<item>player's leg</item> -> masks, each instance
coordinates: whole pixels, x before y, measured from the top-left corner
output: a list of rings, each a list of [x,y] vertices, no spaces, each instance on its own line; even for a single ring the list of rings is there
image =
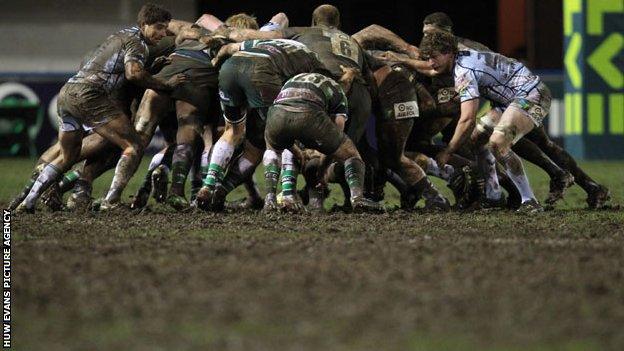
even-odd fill
[[[541,207],[536,199],[523,168],[522,162],[518,156],[512,151],[511,147],[523,136],[532,130],[535,126],[534,121],[530,118],[519,108],[512,103],[503,113],[493,132],[489,139],[488,145],[496,159],[501,163],[504,168],[506,173],[519,190],[522,200],[521,209],[526,209],[530,212],[539,211]]]

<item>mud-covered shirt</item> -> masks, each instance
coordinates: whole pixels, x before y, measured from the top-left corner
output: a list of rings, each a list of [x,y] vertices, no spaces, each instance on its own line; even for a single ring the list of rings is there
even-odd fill
[[[86,59],[77,73],[69,79],[68,83],[80,83],[87,84],[101,89],[110,94],[124,86],[125,80],[125,65],[127,62],[134,61],[145,67],[149,51],[147,44],[142,35],[138,27],[134,27],[122,30],[108,37],[105,42],[93,51],[91,57]]]
[[[331,115],[344,115],[347,119],[348,108],[348,104],[346,96],[341,86],[334,80],[321,74],[315,73],[302,73],[288,80],[284,85],[273,104],[284,107],[288,110],[295,111],[311,111],[309,110],[323,111]]]
[[[363,53],[358,43],[347,34],[335,28],[323,27],[292,27],[281,30],[282,34],[285,38],[296,40],[306,45],[309,49],[317,54],[319,58],[335,78],[342,76],[342,72],[340,65],[356,68],[362,71],[364,60]]]
[[[487,52],[493,52],[490,48],[480,43],[466,38],[460,37],[456,37],[458,41],[458,50],[460,51],[467,50],[471,50]]]
[[[198,40],[192,39],[186,39],[176,46],[174,53],[176,55],[192,59],[208,66],[212,66],[211,60],[216,56],[222,44],[226,44],[224,40],[221,45],[210,47]],[[207,35],[211,33],[208,30],[203,28],[199,28],[202,35]]]
[[[241,43],[240,51],[234,54],[234,56],[252,56],[269,58],[273,63],[282,77],[288,79],[300,73],[317,72],[321,70],[327,70],[319,60],[314,52],[310,51],[304,44],[293,40],[285,39],[270,39],[268,40],[249,40]]]
[[[454,75],[455,89],[460,96],[461,102],[483,97],[502,106],[508,106],[514,99],[526,97],[528,93],[540,83],[540,79],[521,63],[518,61],[493,52],[482,52],[471,50],[459,51],[455,60]]]

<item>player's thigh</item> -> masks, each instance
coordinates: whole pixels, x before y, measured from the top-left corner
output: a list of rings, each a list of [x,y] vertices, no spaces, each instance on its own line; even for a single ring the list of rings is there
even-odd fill
[[[106,123],[94,129],[94,131],[103,137],[124,150],[132,149],[136,152],[140,152],[141,146],[141,142],[139,136],[132,125],[128,117],[122,114],[111,119]]]
[[[491,135],[490,142],[502,149],[506,149],[516,143],[521,138],[535,128],[535,125],[532,119],[527,116],[522,110],[518,109],[513,106],[509,106],[502,114]]]

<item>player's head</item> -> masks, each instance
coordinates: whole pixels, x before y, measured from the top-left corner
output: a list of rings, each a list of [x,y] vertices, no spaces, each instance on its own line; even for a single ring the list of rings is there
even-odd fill
[[[158,43],[161,39],[167,35],[167,27],[172,17],[170,12],[164,8],[158,5],[147,3],[141,7],[137,17],[137,22],[143,35],[148,43],[152,45]]]
[[[325,4],[319,6],[313,11],[312,18],[312,26],[324,26],[338,28],[340,27],[340,12],[336,7],[332,5]]]
[[[436,31],[442,31],[450,33],[453,33],[453,22],[447,14],[443,12],[436,12],[426,16],[423,22],[423,34],[427,34]]]
[[[252,29],[256,30],[260,28],[257,22],[256,17],[249,15],[245,13],[240,13],[231,16],[225,20],[225,24],[231,27],[243,29]]]
[[[448,73],[452,69],[454,60],[458,50],[457,47],[457,40],[453,34],[442,31],[436,31],[428,34],[424,36],[419,46],[421,57],[429,62],[433,69],[439,74]]]

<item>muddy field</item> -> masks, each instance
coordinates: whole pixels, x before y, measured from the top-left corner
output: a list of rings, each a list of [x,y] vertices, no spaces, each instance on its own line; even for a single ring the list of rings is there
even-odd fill
[[[395,212],[383,215],[267,216],[251,212],[227,215],[176,213],[154,206],[149,213],[136,214],[123,211],[107,214],[40,213],[13,217],[13,340],[16,350],[436,350],[624,350],[624,213],[620,211],[582,211],[580,201],[574,206],[530,217],[508,213],[434,214]]]

